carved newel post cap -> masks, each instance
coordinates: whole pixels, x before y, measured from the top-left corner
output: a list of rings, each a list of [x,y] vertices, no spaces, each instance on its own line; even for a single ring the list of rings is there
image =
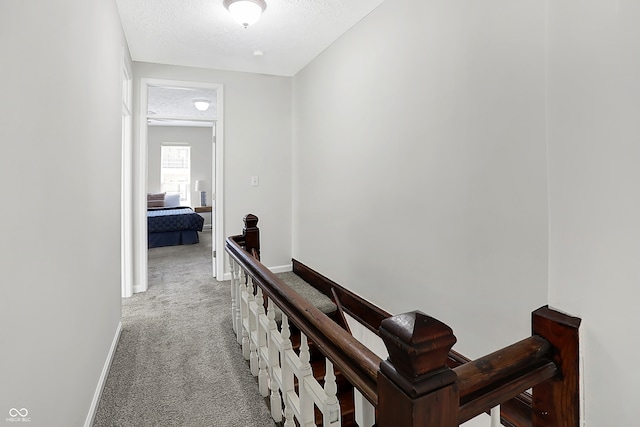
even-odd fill
[[[257,228],[258,218],[256,215],[252,214],[248,214],[243,217],[243,221],[245,225],[244,227],[245,229]]]
[[[457,340],[449,326],[419,311],[415,311],[388,318],[382,321],[380,328],[380,334],[389,353],[388,363],[409,382],[417,382],[422,377],[441,371],[447,367],[447,361],[449,352]]]
[[[393,427],[397,426],[418,427],[428,426],[437,427],[452,427],[458,425],[459,405],[459,392],[456,373],[447,366],[448,354],[456,340],[452,330],[447,325],[419,311],[414,311],[385,319],[381,323],[379,330],[389,354],[389,359],[381,362],[377,380],[378,384],[378,426],[383,427]]]

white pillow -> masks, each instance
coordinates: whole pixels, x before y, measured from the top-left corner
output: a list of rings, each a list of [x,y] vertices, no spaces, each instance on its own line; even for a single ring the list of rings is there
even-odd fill
[[[175,207],[180,206],[180,194],[171,194],[167,193],[165,196],[164,202],[164,206],[167,207]]]

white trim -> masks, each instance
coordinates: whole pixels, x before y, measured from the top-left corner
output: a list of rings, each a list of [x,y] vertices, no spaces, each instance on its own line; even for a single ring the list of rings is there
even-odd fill
[[[114,338],[111,345],[96,388],[87,417],[84,424],[85,427],[91,427],[93,424],[98,406],[109,372],[121,334],[122,326],[122,322],[120,321],[117,326]]]
[[[144,116],[150,120],[169,120],[186,121],[209,122],[213,122],[217,120],[216,118],[208,118],[188,116],[184,116],[162,115],[154,115],[152,116]]]
[[[292,265],[280,265],[282,266],[266,267],[273,273],[281,273],[288,272],[292,271]],[[231,273],[229,272],[224,274],[222,278],[217,278],[218,281],[226,281],[231,280]]]
[[[275,266],[273,267],[268,267],[271,272],[274,273],[279,273],[288,272],[292,271],[292,265],[288,264],[290,265]]]
[[[133,229],[133,208],[132,204],[133,186],[133,151],[132,110],[131,106],[132,96],[132,75],[126,59],[126,54],[123,53],[123,62],[122,66],[123,76],[123,106],[121,126],[122,143],[121,166],[121,297],[129,297],[133,295]]]
[[[138,148],[138,191],[134,195],[134,206],[136,206],[134,221],[134,227],[137,232],[137,237],[134,250],[137,254],[135,261],[136,266],[135,270],[138,274],[137,280],[133,287],[134,293],[143,292],[148,289],[148,250],[147,227],[146,213],[147,209],[146,195],[147,191],[147,166],[148,160],[147,155],[148,143],[147,139],[148,127],[147,121],[148,97],[148,87],[151,83],[151,79],[141,78],[139,106],[139,120],[140,132]]]
[[[154,117],[148,116],[147,107],[148,100],[147,95],[149,86],[162,86],[195,88],[216,90],[217,118],[211,121],[216,123],[216,157],[214,166],[216,178],[215,221],[216,233],[214,245],[217,254],[224,253],[223,227],[224,197],[223,143],[224,137],[224,102],[223,85],[212,83],[145,78],[141,78],[140,91],[139,113],[140,139],[138,146],[138,181],[139,187],[134,195],[134,204],[138,209],[135,215],[134,222],[137,233],[137,240],[134,250],[137,255],[136,271],[138,272],[138,279],[133,288],[134,293],[143,292],[148,289],[148,258],[146,208],[148,145],[148,119]],[[221,277],[224,271],[224,257],[220,256],[216,258],[217,280]]]
[[[133,291],[134,295],[136,293],[144,292],[148,289],[144,288],[143,288],[139,285],[137,284],[133,286]]]
[[[214,233],[216,257],[216,280],[222,278],[224,274],[225,262],[225,251],[224,220],[223,216],[224,208],[224,149],[224,89],[223,85],[218,85],[217,94],[217,118],[214,129],[215,133],[215,200],[215,213],[212,217],[212,222],[215,221],[215,228]]]

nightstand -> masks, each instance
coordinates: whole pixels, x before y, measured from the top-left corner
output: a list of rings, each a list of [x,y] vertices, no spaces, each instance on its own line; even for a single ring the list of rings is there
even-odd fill
[[[204,228],[211,228],[213,219],[212,206],[198,206],[193,208],[195,212],[202,216],[205,220]],[[206,213],[210,213],[210,215],[205,215]]]

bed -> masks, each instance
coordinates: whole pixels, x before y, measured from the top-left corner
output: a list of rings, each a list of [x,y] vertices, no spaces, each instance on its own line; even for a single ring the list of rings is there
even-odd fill
[[[149,203],[147,213],[148,239],[148,248],[191,244],[195,244],[199,242],[199,237],[198,232],[203,231],[204,218],[195,212],[190,207],[178,206],[160,206]]]

